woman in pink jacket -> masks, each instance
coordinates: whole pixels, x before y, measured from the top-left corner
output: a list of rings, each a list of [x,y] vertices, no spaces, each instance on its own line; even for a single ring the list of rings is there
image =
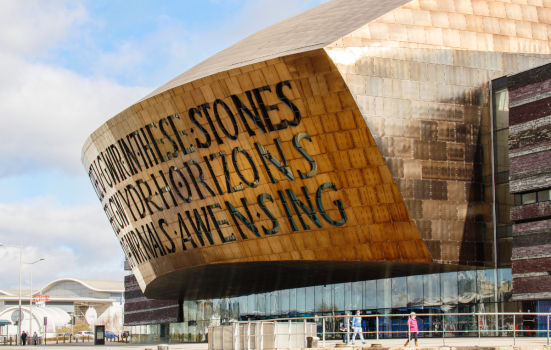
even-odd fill
[[[415,312],[411,312],[410,317],[407,322],[407,323],[409,334],[408,340],[406,341],[405,346],[407,346],[410,340],[411,341],[414,337],[415,339],[415,346],[418,346],[418,326],[416,318],[416,314]]]

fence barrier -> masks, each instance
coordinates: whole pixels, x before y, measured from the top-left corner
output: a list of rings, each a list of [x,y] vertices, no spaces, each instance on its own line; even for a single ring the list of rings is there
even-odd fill
[[[357,332],[375,339],[388,338],[397,333],[402,338],[409,337],[408,330],[387,330],[392,327],[392,320],[405,320],[409,318],[410,314],[376,314],[372,315],[354,315],[320,316],[296,318],[282,318],[266,320],[244,321],[235,321],[227,326],[209,326],[208,350],[243,350],[277,348],[307,348],[307,337],[319,336],[323,348],[327,338],[342,335],[346,342],[350,344],[350,336],[356,331],[351,328],[350,322],[353,317],[361,317],[362,329]],[[549,346],[550,332],[549,325],[551,313],[492,313],[480,312],[471,313],[416,314],[417,319],[423,324],[418,333],[421,337],[428,335],[434,338],[441,338],[444,347],[446,343],[446,337],[456,337],[464,334],[480,338],[484,336],[503,337],[512,336],[512,345],[516,345],[517,336],[525,336],[533,333],[545,335]],[[523,323],[529,320],[535,324],[536,317],[545,325],[545,329],[523,329]],[[327,322],[332,322],[333,328],[338,324],[337,331],[327,331]],[[363,330],[366,323],[374,325],[374,330]],[[427,327],[424,326],[426,318],[430,318],[434,322]],[[457,329],[457,323],[462,325],[463,329]],[[448,321],[455,318],[456,323]]]

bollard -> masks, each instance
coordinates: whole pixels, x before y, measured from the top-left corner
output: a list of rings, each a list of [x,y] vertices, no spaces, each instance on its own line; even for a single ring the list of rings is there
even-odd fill
[[[66,337],[64,333],[63,336],[63,343],[65,343]]]
[[[72,334],[70,334],[69,337],[69,343],[72,343]]]

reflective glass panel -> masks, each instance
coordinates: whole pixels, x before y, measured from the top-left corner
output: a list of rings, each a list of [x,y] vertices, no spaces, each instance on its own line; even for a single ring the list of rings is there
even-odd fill
[[[408,300],[407,307],[414,306],[423,306],[423,276],[408,276],[407,279],[407,294]]]
[[[537,196],[538,202],[540,202],[549,201],[551,197],[550,195],[551,191],[549,190],[545,190],[543,191],[539,191]]]
[[[233,320],[237,320],[239,319],[240,311],[240,307],[239,298],[230,298],[230,319]]]
[[[537,197],[536,192],[534,192],[530,193],[522,194],[522,203],[523,205],[527,204],[531,204],[536,203],[537,199]]]
[[[406,277],[400,277],[396,278],[392,278],[392,307],[394,308],[407,307],[407,288]]]
[[[298,312],[297,309],[297,300],[296,293],[297,295],[296,289],[290,289],[289,292],[289,313],[291,314],[295,314]]]
[[[481,270],[477,271],[477,290],[479,301],[486,302],[495,302],[495,278],[493,269],[489,269],[487,270]]]
[[[315,286],[315,304],[314,308],[315,312],[322,312],[323,297],[324,295],[323,289],[324,289],[323,285],[319,286]]]
[[[509,109],[508,90],[506,89],[495,92],[494,101],[495,123],[495,128],[498,130],[509,127]]]
[[[239,297],[239,306],[240,316],[242,316],[246,315],[248,306],[247,296],[243,296]]]
[[[457,272],[450,272],[441,274],[441,288],[442,304],[457,304],[458,300],[457,276]]]
[[[190,301],[188,306],[189,314],[189,320],[197,320],[196,315],[196,301]]]
[[[274,316],[282,314],[279,308],[279,302],[278,304],[279,298],[279,291],[275,291],[269,294],[271,294],[270,303],[271,301],[270,310],[270,315],[274,315]]]
[[[352,306],[352,299],[351,301],[352,294],[351,292],[352,288],[351,283],[344,283],[344,303],[345,301],[344,309],[348,311],[349,310],[351,310]]]
[[[306,288],[296,288],[296,303],[297,313],[305,313],[306,311],[306,303],[305,299],[306,295]]]
[[[458,273],[458,299],[459,303],[472,303],[476,302],[477,297],[476,288],[476,271],[462,271]]]
[[[279,305],[281,314],[284,315],[288,314],[289,312],[289,292],[291,292],[288,289],[280,291],[280,300]]]
[[[382,308],[390,308],[391,306],[391,280],[389,279],[383,279],[381,280],[377,280],[377,308],[381,309]]]
[[[499,280],[498,289],[498,294],[501,302],[507,302],[512,301],[512,285],[513,287],[512,270],[510,269],[498,269],[498,282]]]
[[[323,292],[324,294],[323,298],[322,311],[325,312],[329,312],[333,311],[333,304],[332,300],[333,290],[333,285],[326,285]]]
[[[203,300],[198,300],[200,301],[196,301],[196,320],[203,320],[204,318],[204,305],[205,301]]]
[[[351,283],[351,299],[352,301],[351,310],[359,310],[363,309],[362,301],[363,293],[363,281],[361,282],[355,282]]]
[[[371,281],[365,281],[364,284],[364,298],[363,296],[364,309],[376,309],[377,307],[377,283],[376,279]]]
[[[213,313],[211,317],[212,319],[217,320],[221,320],[221,299],[214,299],[212,300],[213,304]]]
[[[307,287],[306,290],[306,305],[305,312],[308,313],[313,313],[314,311],[315,297],[315,288],[313,287]]]
[[[248,303],[247,314],[250,315],[255,315],[258,313],[258,309],[257,300],[258,299],[256,294],[252,294],[254,295],[250,295],[246,298],[248,299]]]
[[[342,284],[335,284],[334,287],[334,310],[339,312],[345,310],[344,305],[344,298],[345,300],[344,293],[344,285]]]

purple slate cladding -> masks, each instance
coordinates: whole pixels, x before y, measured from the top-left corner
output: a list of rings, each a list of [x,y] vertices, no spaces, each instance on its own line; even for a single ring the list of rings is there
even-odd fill
[[[124,318],[124,326],[152,324],[178,322],[179,301],[169,300],[156,300],[148,299],[142,292],[133,274],[125,277],[125,295]]]
[[[551,187],[551,150],[545,150],[551,143],[551,118],[545,118],[551,115],[551,65],[548,64],[507,77],[509,96],[509,119],[510,131],[508,140],[510,161],[510,193],[519,193],[547,188]],[[546,275],[551,269],[551,219],[551,201],[512,207],[510,213],[511,221],[516,222],[513,226],[513,251],[512,262],[513,284],[513,300],[528,300],[547,297],[551,289],[551,275]]]
[[[546,218],[551,217],[551,202],[547,201],[549,202],[544,202],[525,205],[513,207],[511,209],[511,221],[521,221],[542,218]]]
[[[551,276],[538,276],[536,277],[514,278],[513,281],[513,290],[515,294],[533,293],[548,292],[551,290]]]
[[[517,157],[510,158],[510,176],[527,173],[534,171],[543,170],[551,168],[551,150],[547,150],[549,151],[544,151],[525,155]]]
[[[514,225],[513,230],[513,235],[516,236],[533,232],[535,233],[551,231],[551,220],[542,220],[538,221],[528,222]]]
[[[509,103],[512,104],[526,99],[533,98],[537,96],[545,93],[551,91],[551,78],[543,81],[520,87],[518,89],[510,90],[509,95]]]
[[[551,115],[551,96],[543,99],[515,107],[509,109],[509,125],[511,126],[530,121]]]

